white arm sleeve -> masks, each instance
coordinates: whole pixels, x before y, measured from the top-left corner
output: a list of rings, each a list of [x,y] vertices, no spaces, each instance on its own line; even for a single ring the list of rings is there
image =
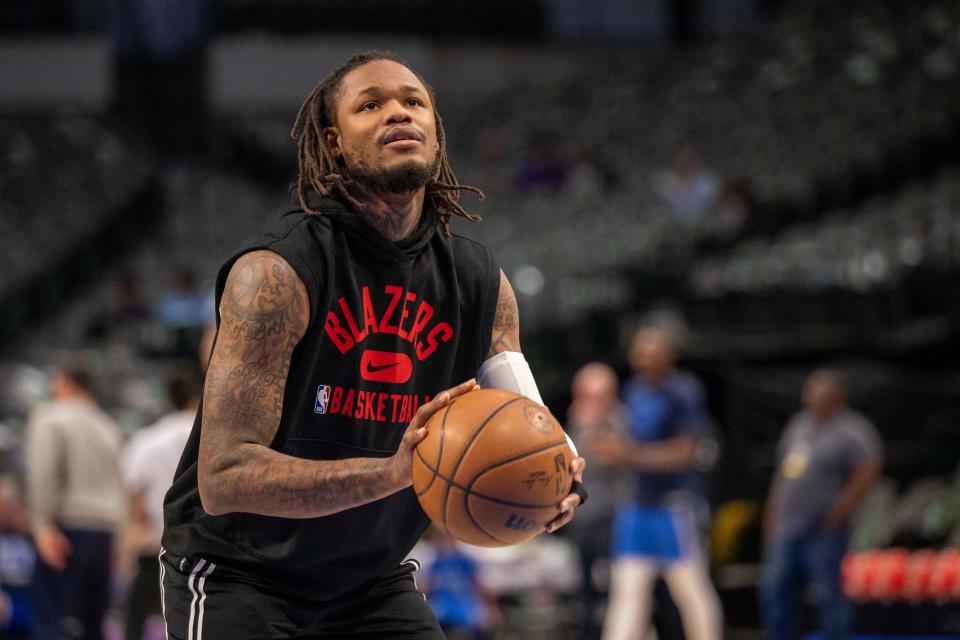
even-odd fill
[[[539,392],[531,370],[522,353],[509,351],[499,353],[483,362],[477,373],[477,382],[481,388],[503,389],[518,393],[542,405],[544,404]],[[577,448],[567,434],[567,442],[575,456],[578,456]]]

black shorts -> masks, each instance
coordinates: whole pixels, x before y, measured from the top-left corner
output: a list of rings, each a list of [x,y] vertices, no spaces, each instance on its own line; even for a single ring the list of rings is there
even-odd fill
[[[324,640],[356,639],[387,640],[394,638],[417,640],[444,640],[445,636],[424,597],[416,588],[413,573],[420,567],[413,561],[406,561],[371,586],[334,601],[319,601],[295,598],[278,592],[242,573],[201,558],[183,558],[164,551],[160,556],[163,613],[169,640],[266,640],[290,638]]]

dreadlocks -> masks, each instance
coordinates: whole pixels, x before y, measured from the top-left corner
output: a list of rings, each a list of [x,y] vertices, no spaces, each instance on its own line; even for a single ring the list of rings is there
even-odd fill
[[[359,211],[365,206],[356,198],[356,183],[346,174],[342,159],[333,156],[322,131],[335,123],[336,101],[342,80],[351,70],[377,60],[389,60],[404,65],[419,78],[430,94],[431,101],[435,103],[433,90],[407,63],[391,52],[374,50],[355,55],[320,82],[301,105],[290,136],[298,142],[298,164],[299,170],[296,188],[300,204],[307,214],[321,215],[308,204],[308,188],[322,197],[335,197],[343,200]],[[445,135],[439,113],[434,109],[436,124],[439,161],[426,187],[426,196],[436,212],[438,224],[446,235],[451,235],[451,215],[457,214],[473,222],[479,222],[480,217],[467,212],[458,202],[461,191],[469,191],[483,198],[483,193],[477,188],[460,184],[450,167],[446,152]]]

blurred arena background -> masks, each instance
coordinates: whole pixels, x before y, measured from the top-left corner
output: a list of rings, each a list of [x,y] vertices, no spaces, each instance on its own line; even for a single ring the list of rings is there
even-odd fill
[[[760,516],[782,428],[799,406],[802,381],[816,366],[839,366],[852,377],[851,402],[877,425],[885,444],[885,474],[855,521],[845,587],[856,602],[860,634],[960,636],[960,153],[960,3],[956,0],[491,0],[484,2],[424,0],[6,0],[0,7],[0,437],[4,483],[0,543],[0,586],[10,592],[28,588],[32,550],[16,525],[23,467],[18,445],[30,409],[46,397],[49,367],[64,351],[79,352],[92,364],[102,405],[132,434],[168,409],[163,385],[172,366],[198,369],[198,346],[213,318],[212,289],[217,267],[247,238],[288,208],[288,190],[296,174],[296,148],[288,133],[298,106],[319,79],[353,52],[372,47],[397,51],[435,86],[448,137],[451,163],[462,182],[485,190],[484,202],[464,196],[465,207],[484,216],[476,228],[458,219],[458,231],[491,246],[515,286],[522,315],[523,346],[550,409],[564,422],[573,372],[590,360],[608,362],[626,379],[628,338],[639,321],[654,316],[683,331],[682,365],[706,384],[715,444],[703,455],[712,511],[710,559],[730,638],[760,637],[756,595],[760,556]],[[474,553],[484,591],[500,606],[491,638],[576,638],[582,607],[577,547],[567,534],[496,553]],[[109,632],[121,638],[129,575],[118,569]],[[660,638],[681,637],[668,600],[658,591],[656,616]],[[926,562],[922,588],[906,591],[919,556]],[[606,579],[602,562],[592,568],[602,590]]]

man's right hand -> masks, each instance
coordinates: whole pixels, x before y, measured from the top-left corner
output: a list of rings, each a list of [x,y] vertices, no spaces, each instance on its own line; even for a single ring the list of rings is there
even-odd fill
[[[53,526],[43,526],[34,532],[34,539],[38,554],[44,563],[62,572],[66,567],[68,558],[72,550],[72,546],[64,534],[57,528]]]
[[[616,434],[608,433],[599,435],[593,442],[591,448],[591,459],[595,459],[601,466],[612,467],[624,467],[629,465],[630,459],[628,453],[633,445],[623,437]]]
[[[436,395],[433,399],[420,407],[407,427],[397,452],[390,460],[391,475],[396,479],[400,489],[406,488],[412,484],[412,459],[414,448],[428,435],[427,424],[432,416],[455,398],[471,391],[477,387],[476,379],[471,379]]]

